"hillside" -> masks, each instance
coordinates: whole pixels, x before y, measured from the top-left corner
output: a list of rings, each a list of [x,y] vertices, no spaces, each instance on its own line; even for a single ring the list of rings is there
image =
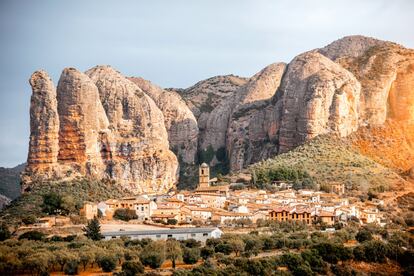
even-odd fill
[[[128,191],[110,181],[90,181],[92,180],[78,178],[69,182],[40,182],[33,186],[32,190],[29,193],[25,193],[14,201],[4,210],[0,214],[0,221],[7,221],[8,225],[15,225],[19,223],[24,216],[34,215],[39,218],[44,215],[41,209],[42,199],[42,195],[51,192],[59,194],[63,196],[68,195],[72,197],[77,208],[81,208],[85,201],[94,201],[94,202],[106,200],[110,198],[117,198],[131,195]]]
[[[384,125],[372,127],[364,127],[351,134],[347,139],[358,152],[371,158],[377,162],[387,167],[391,168],[400,173],[407,173],[414,165],[414,125],[406,124],[395,121],[387,121]]]
[[[251,166],[249,169],[257,175],[269,172],[280,167],[285,167],[298,169],[306,171],[313,177],[317,184],[322,186],[329,183],[334,182],[344,183],[348,189],[358,191],[367,192],[370,188],[374,191],[383,191],[391,189],[397,189],[408,183],[392,170],[377,163],[371,159],[357,152],[346,140],[331,136],[323,135],[315,138],[289,152],[282,154],[270,159],[263,161]]]
[[[12,168],[8,168],[0,167],[0,194],[5,196],[11,199],[13,199],[17,198],[20,194],[20,174],[24,169],[26,165],[25,163],[24,163]]]

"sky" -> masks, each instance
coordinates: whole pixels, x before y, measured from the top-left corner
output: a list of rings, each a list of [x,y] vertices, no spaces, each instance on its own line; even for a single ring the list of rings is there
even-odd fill
[[[249,77],[270,63],[281,61],[288,62],[299,53],[326,45],[342,36],[359,34],[396,42],[414,49],[414,0],[349,0],[345,1],[327,0],[278,1],[274,0],[182,0],[120,1],[102,0],[72,0],[68,1],[46,0],[0,0],[0,166],[11,167],[26,161],[30,131],[29,116],[31,89],[28,82],[31,73],[38,69],[43,69],[49,72],[56,86],[63,67],[74,67],[84,71],[96,65],[109,64],[127,76],[140,76],[164,87],[188,87],[199,81],[217,75],[232,74]]]

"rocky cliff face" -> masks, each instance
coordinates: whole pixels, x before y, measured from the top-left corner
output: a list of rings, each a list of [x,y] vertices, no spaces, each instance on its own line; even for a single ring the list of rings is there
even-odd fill
[[[30,135],[29,150],[27,162],[32,173],[36,173],[38,170],[47,175],[52,176],[53,174],[53,168],[56,166],[59,149],[58,141],[59,129],[59,118],[57,109],[56,90],[51,79],[45,71],[40,70],[33,73],[29,81],[32,88],[32,92],[30,108]]]
[[[282,114],[280,114],[281,120],[279,132],[279,152],[284,152],[318,135],[330,132],[345,136],[354,131],[358,128],[358,124],[360,93],[360,84],[352,74],[334,62],[320,54],[315,52],[309,52],[298,56],[289,65],[281,85],[280,90],[282,94]]]
[[[158,86],[153,84],[149,81],[139,78],[134,77],[129,79],[145,92],[149,96],[151,97],[162,112],[164,117],[164,121],[168,134],[168,138],[171,150],[176,153],[177,157],[184,163],[190,164],[194,164],[196,156],[198,143],[198,135],[199,131],[196,118],[177,92],[164,90]]]
[[[190,179],[196,164],[207,161],[212,167],[212,172],[237,171],[251,164],[292,149],[310,139],[323,134],[345,137],[359,130],[364,134],[368,128],[380,128],[395,122],[411,130],[414,120],[414,51],[393,43],[360,36],[351,36],[337,40],[325,47],[300,54],[288,64],[280,63],[271,64],[250,78],[243,78],[231,75],[214,77],[197,83],[186,89],[163,89],[142,78],[126,78],[109,66],[96,66],[84,74],[74,69],[64,69],[56,92],[50,79],[44,71],[35,72],[30,81],[33,91],[31,111],[31,133],[27,175],[42,175],[47,178],[67,176],[69,171],[92,177],[113,179],[134,192],[160,192],[168,190],[177,180],[178,163],[173,151],[177,154],[183,172],[194,184],[196,179]],[[368,139],[364,136],[354,143],[361,147]],[[372,148],[366,146],[368,152],[375,152]],[[404,163],[404,170],[411,166]]]
[[[65,179],[77,176],[84,176],[96,179],[107,178],[114,180],[128,190],[135,193],[162,193],[168,191],[177,182],[178,163],[177,158],[169,149],[168,137],[164,122],[164,116],[153,100],[137,86],[109,66],[98,66],[88,70],[85,74],[73,68],[66,68],[61,75],[56,94],[48,81],[47,85],[39,86],[41,82],[31,81],[33,88],[33,97],[42,103],[48,103],[44,109],[37,108],[40,104],[31,109],[32,129],[41,129],[40,133],[32,130],[31,141],[42,141],[42,139],[55,146],[54,159],[45,159],[44,163],[53,165],[53,174],[48,173],[48,168],[37,168],[33,152],[42,152],[42,147],[37,147],[29,153],[28,164],[23,180],[25,184],[24,188],[30,187],[31,182],[41,176],[42,179]],[[54,117],[44,115],[54,113]],[[45,90],[49,93],[38,93]],[[37,169],[36,173],[30,173]],[[49,127],[52,123],[54,128]]]
[[[277,91],[286,68],[286,64],[282,63],[276,63],[268,66],[252,77],[247,84],[240,89],[240,100],[234,104],[229,121],[228,129],[226,139],[226,147],[231,171],[239,170],[248,165],[267,158],[277,153],[277,148],[273,144],[276,137],[276,130],[279,123],[278,112],[272,106],[270,101]]]

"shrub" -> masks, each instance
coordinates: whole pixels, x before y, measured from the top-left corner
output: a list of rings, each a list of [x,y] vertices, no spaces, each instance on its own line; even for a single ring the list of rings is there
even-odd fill
[[[138,260],[136,261],[127,261],[122,264],[122,272],[123,272],[125,276],[135,276],[135,275],[144,273],[144,267],[142,263]]]
[[[105,272],[112,272],[116,267],[117,261],[115,257],[110,255],[105,255],[98,258],[98,262],[97,262],[100,268]]]
[[[9,230],[7,225],[3,223],[3,224],[0,225],[0,241],[3,241],[10,238],[11,236],[11,234]]]
[[[135,210],[130,209],[126,209],[120,208],[122,209],[116,209],[116,210],[113,217],[120,220],[127,221],[135,219],[139,218],[138,217],[135,211]]]
[[[184,263],[189,264],[196,264],[200,257],[200,250],[197,248],[184,248],[183,257],[183,259]]]
[[[43,195],[43,204],[41,205],[42,209],[42,211],[48,214],[59,214],[61,211],[62,207],[62,197],[58,194],[54,192],[50,192],[48,193]]]
[[[76,260],[71,260],[67,262],[64,269],[64,273],[67,275],[77,275],[78,273],[79,262]]]
[[[22,218],[22,222],[26,225],[28,225],[36,223],[37,219],[36,216],[32,215],[27,215],[29,216],[26,216]]]
[[[206,260],[214,255],[214,251],[215,252],[213,248],[207,246],[202,248],[201,248],[200,252],[200,256],[205,260]]]
[[[218,244],[215,247],[215,252],[222,253],[226,255],[227,255],[231,254],[232,250],[232,248],[229,244],[222,242]]]
[[[140,255],[140,259],[143,265],[148,266],[149,266],[154,269],[158,268],[162,265],[165,260],[166,256],[165,251],[165,243],[162,241],[156,241],[158,242],[153,242],[145,246],[142,251]]]
[[[30,231],[26,232],[19,236],[18,240],[26,239],[31,240],[42,241],[45,236],[45,234],[41,232],[37,231],[33,230],[35,231]]]
[[[361,229],[356,235],[355,237],[357,241],[361,243],[363,242],[372,240],[372,233],[369,231],[365,229]]]
[[[175,219],[168,219],[167,222],[168,225],[176,225],[178,221]]]
[[[351,258],[351,252],[341,244],[337,244],[326,242],[322,243],[320,243],[313,246],[313,250],[314,248],[322,258],[323,260],[333,264],[336,264],[338,261],[343,260],[341,261],[347,260]]]

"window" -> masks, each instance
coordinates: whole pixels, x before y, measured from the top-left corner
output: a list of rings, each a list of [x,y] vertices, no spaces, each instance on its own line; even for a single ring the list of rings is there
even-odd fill
[[[203,233],[203,237],[208,236],[208,233]]]
[[[193,233],[192,232],[191,237],[195,237],[196,235],[197,234]]]
[[[155,236],[157,237],[155,238],[161,238],[161,235],[159,234]]]
[[[167,237],[168,238],[172,238],[174,236],[172,234],[168,234]]]
[[[141,207],[141,211],[144,211],[144,207]]]

